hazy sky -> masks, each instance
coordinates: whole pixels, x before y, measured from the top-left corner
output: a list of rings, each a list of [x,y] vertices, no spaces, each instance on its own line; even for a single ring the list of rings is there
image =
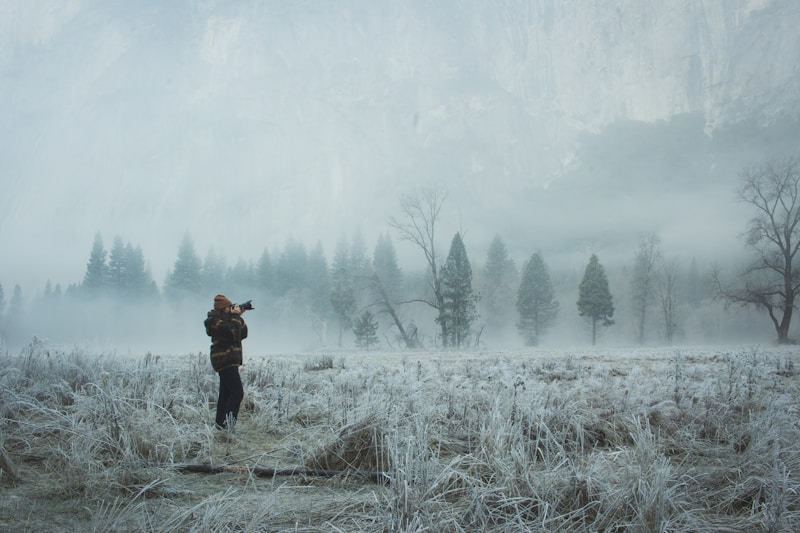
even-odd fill
[[[190,231],[202,259],[211,248],[226,255],[231,266],[241,257],[256,260],[265,247],[278,252],[290,237],[312,247],[322,239],[330,261],[337,238],[361,230],[370,252],[389,215],[397,215],[400,194],[437,182],[452,192],[440,232],[443,254],[455,230],[465,231],[468,246],[482,262],[489,240],[498,232],[510,243],[517,261],[538,249],[575,258],[581,268],[589,254],[632,256],[631,240],[641,233],[660,232],[666,245],[695,253],[734,246],[743,227],[743,211],[733,203],[733,187],[697,189],[714,197],[694,195],[683,186],[655,197],[642,193],[617,195],[613,205],[583,205],[593,194],[582,181],[557,204],[534,201],[577,166],[575,152],[580,132],[599,132],[615,120],[659,121],[680,113],[701,113],[710,131],[731,109],[764,108],[766,119],[786,108],[781,98],[796,98],[796,75],[798,4],[793,2],[668,2],[580,2],[386,1],[313,2],[6,0],[0,2],[0,246],[4,249],[0,280],[8,296],[17,282],[30,297],[49,279],[65,287],[82,279],[95,233],[100,232],[108,249],[116,236],[141,247],[158,284],[172,265],[182,236]],[[767,42],[758,40],[762,26],[771,28]]]

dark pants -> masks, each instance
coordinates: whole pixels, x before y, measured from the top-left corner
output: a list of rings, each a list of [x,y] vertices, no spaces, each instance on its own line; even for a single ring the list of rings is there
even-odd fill
[[[244,393],[238,366],[233,366],[222,369],[219,373],[220,382],[215,421],[218,427],[226,428],[226,416],[230,413],[235,421],[238,416],[239,409]]]

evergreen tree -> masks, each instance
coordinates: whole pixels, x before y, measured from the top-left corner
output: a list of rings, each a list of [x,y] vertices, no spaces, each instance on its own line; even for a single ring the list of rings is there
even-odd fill
[[[350,247],[349,270],[357,308],[363,308],[370,304],[371,294],[369,281],[371,276],[372,269],[365,241],[360,229],[354,232]]]
[[[303,244],[290,239],[287,242],[282,253],[277,262],[275,269],[275,285],[277,294],[281,296],[289,294],[296,298],[301,291],[307,286],[308,255],[305,247]]]
[[[19,284],[15,284],[6,314],[0,321],[0,335],[12,343],[17,342],[21,342],[27,334],[25,331],[25,311],[23,304],[22,290]]]
[[[447,321],[447,330],[449,338],[444,341],[445,345],[460,348],[466,343],[471,332],[472,324],[477,317],[476,304],[477,298],[473,291],[472,284],[472,270],[460,233],[456,233],[452,241],[449,253],[441,272],[442,291],[445,309],[442,318]]]
[[[223,291],[225,279],[226,264],[223,256],[216,252],[215,248],[211,248],[206,255],[201,268],[201,281],[203,290],[210,294],[215,294]]]
[[[188,232],[183,238],[179,248],[175,264],[173,269],[167,277],[165,285],[165,291],[172,298],[182,298],[191,295],[199,295],[202,287],[201,274],[201,262],[196,253],[193,242]]]
[[[339,270],[343,269],[351,273],[351,250],[349,242],[345,236],[341,236],[337,242],[331,267],[331,270]]]
[[[710,297],[712,284],[700,274],[696,258],[692,258],[685,276],[684,289],[682,296],[682,300],[692,307],[698,307],[704,299]]]
[[[370,270],[370,265],[365,241],[360,230],[357,230],[354,234],[350,249],[350,268],[354,275],[357,276],[363,275]]]
[[[398,265],[397,256],[389,236],[380,235],[373,254],[373,269],[369,286],[375,303],[381,311],[390,317],[391,323],[397,327],[400,336],[407,348],[414,348],[418,345],[413,333],[407,331],[396,308],[402,289],[402,272]]]
[[[128,291],[127,259],[125,247],[122,238],[117,235],[114,240],[109,256],[107,271],[107,277],[110,290],[116,294],[122,294]]]
[[[127,243],[125,249],[125,259],[127,284],[125,288],[128,295],[133,298],[139,300],[158,296],[158,289],[156,284],[147,268],[142,249],[140,246],[133,247],[130,243]]]
[[[52,284],[50,279],[48,278],[45,285],[43,292],[42,300],[46,303],[50,302],[53,298],[53,289]]]
[[[537,346],[540,339],[554,324],[558,313],[559,305],[555,297],[555,293],[548,269],[538,253],[534,253],[524,265],[521,283],[518,289],[516,306],[519,316],[517,327],[520,333],[524,338],[528,346]]]
[[[234,266],[229,269],[225,278],[225,290],[232,293],[249,293],[252,289],[254,285],[254,270],[250,262],[240,258]]]
[[[399,299],[402,289],[402,272],[399,266],[396,251],[388,234],[386,235],[379,235],[373,255],[373,266],[375,274],[378,276],[389,299],[389,303],[394,303]],[[380,300],[380,295],[375,293],[373,289],[373,296]]]
[[[370,347],[379,344],[379,339],[377,335],[378,323],[374,316],[369,310],[365,310],[354,322],[354,326],[353,330],[355,337],[355,342],[358,347],[365,348],[369,351]]]
[[[308,267],[309,280],[308,289],[309,294],[308,296],[311,313],[319,321],[324,323],[331,313],[329,271],[323,248],[322,243],[318,242],[316,246],[309,256]]]
[[[100,233],[96,233],[94,241],[82,286],[86,293],[95,296],[99,295],[107,286],[107,276],[106,253]]]
[[[258,291],[266,295],[273,289],[274,277],[274,266],[268,249],[265,247],[255,267],[255,286]]]
[[[579,297],[577,304],[579,316],[589,318],[592,328],[592,345],[596,344],[597,323],[607,327],[615,324],[611,318],[614,312],[613,302],[604,268],[600,263],[596,254],[592,254],[579,287]]]
[[[487,260],[484,269],[484,275],[482,297],[483,308],[487,326],[493,329],[500,329],[512,322],[518,276],[514,262],[509,256],[506,246],[501,237],[496,235],[490,245],[487,255]]]
[[[158,291],[156,285],[146,267],[143,253],[141,247],[133,247],[132,243],[123,244],[121,237],[117,236],[114,240],[106,269],[106,276],[108,288],[114,295],[127,299],[140,299],[157,295]]]
[[[19,284],[15,284],[12,295],[9,305],[9,312],[13,314],[18,314],[22,312],[24,303],[21,286]]]
[[[330,279],[330,302],[339,322],[338,346],[342,347],[342,337],[344,329],[350,326],[356,306],[355,292],[353,288],[352,275],[350,271],[350,256],[348,252],[346,241],[342,239],[338,243],[331,268]]]

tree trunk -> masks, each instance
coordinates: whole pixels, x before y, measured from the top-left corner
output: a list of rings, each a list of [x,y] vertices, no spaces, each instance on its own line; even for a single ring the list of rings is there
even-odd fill
[[[373,268],[373,272],[372,279],[381,296],[381,302],[385,307],[387,311],[390,315],[398,329],[408,349],[412,349],[416,347],[416,343],[407,333],[389,298],[377,273]]]
[[[778,340],[778,344],[790,344],[789,331],[792,315],[792,307],[787,305],[787,309],[784,311],[782,319],[777,329]]]
[[[443,348],[447,348],[449,343],[448,332],[448,326],[443,294],[442,296],[441,283],[438,277],[439,275],[437,271],[435,263],[431,263],[431,267],[433,279],[433,283],[432,287],[434,291],[438,312],[438,319],[440,324]]]
[[[793,311],[795,290],[793,284],[794,273],[792,265],[792,257],[786,258],[786,265],[784,277],[784,287],[785,295],[783,314],[778,332],[778,344],[787,344],[791,342],[789,338],[789,332]]]

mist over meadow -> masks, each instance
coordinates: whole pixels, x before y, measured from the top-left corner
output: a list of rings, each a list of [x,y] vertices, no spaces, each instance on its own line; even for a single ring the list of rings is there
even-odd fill
[[[205,351],[208,343],[199,325],[218,291],[237,301],[253,298],[257,308],[246,316],[253,332],[247,348],[257,351],[353,348],[355,334],[330,309],[330,278],[344,248],[349,258],[372,263],[380,240],[390,241],[400,272],[396,302],[402,324],[413,325],[423,348],[440,347],[435,312],[419,301],[430,298],[426,256],[388,224],[392,218],[403,220],[402,197],[433,187],[446,192],[434,243],[442,265],[455,233],[462,235],[479,300],[471,347],[521,347],[514,298],[508,294],[499,314],[485,273],[492,242],[499,236],[518,275],[532,254],[539,253],[549,269],[560,311],[540,345],[589,344],[586,322],[576,311],[579,283],[592,253],[606,270],[615,308],[614,325],[604,329],[598,343],[623,345],[642,341],[631,297],[631,274],[642,238],[658,236],[660,254],[679,265],[679,330],[672,343],[768,342],[775,336],[768,318],[758,310],[727,309],[713,297],[708,275],[715,268],[731,279],[748,256],[742,237],[753,209],[735,200],[742,169],[777,155],[797,154],[800,78],[793,63],[800,50],[800,6],[791,1],[676,3],[666,6],[599,1],[567,6],[560,2],[388,2],[376,4],[356,0],[323,6],[277,2],[181,2],[161,4],[10,1],[0,6],[0,111],[2,115],[0,225],[3,345],[14,351],[33,338],[115,351]],[[90,296],[84,286],[98,235],[109,262],[117,240],[135,252],[123,254],[146,279],[139,285],[119,281]],[[359,292],[352,316],[375,309],[381,348],[402,348],[395,323],[375,308],[367,290]],[[170,291],[187,237],[204,281],[186,292]],[[655,298],[643,343],[666,343]]]
[[[16,531],[565,531],[800,531],[798,319],[800,231],[800,3],[795,0],[495,0],[342,0],[334,2],[283,0],[2,0],[0,12],[0,528]],[[237,304],[252,299],[241,377],[245,394],[235,423],[220,431],[213,418],[224,386],[209,364],[209,340],[202,323],[220,292]]]

